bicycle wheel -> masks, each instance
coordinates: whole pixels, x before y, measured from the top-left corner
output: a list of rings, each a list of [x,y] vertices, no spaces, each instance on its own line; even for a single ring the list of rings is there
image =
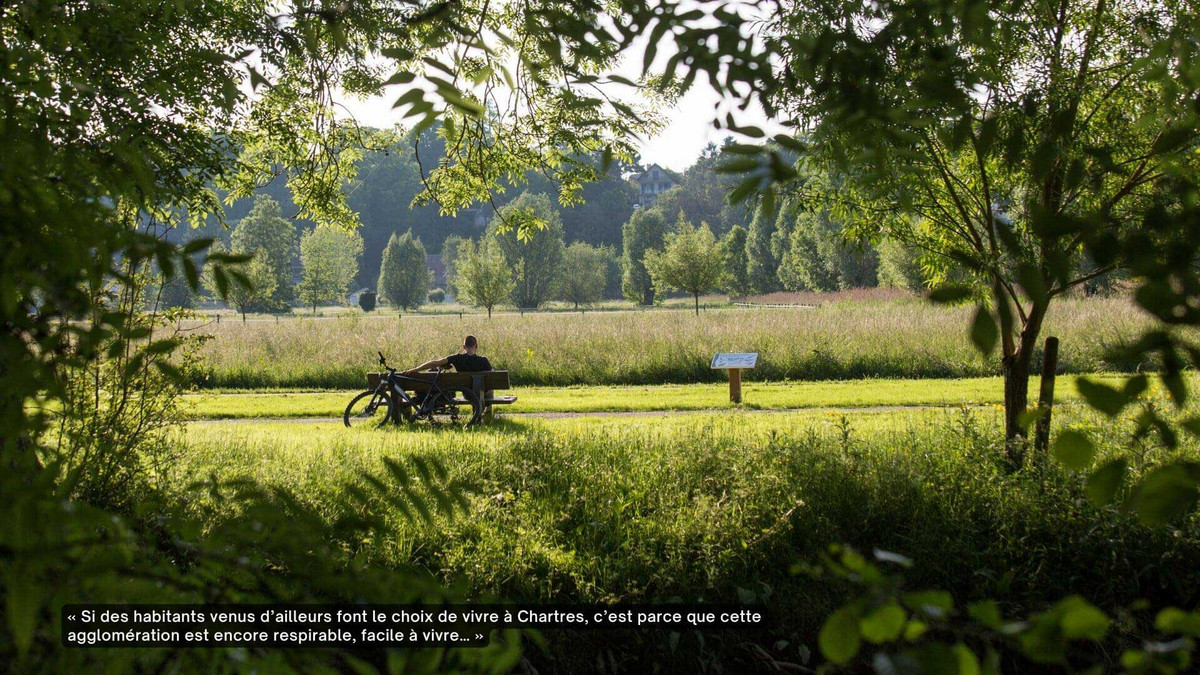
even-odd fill
[[[392,417],[392,410],[393,402],[391,396],[372,390],[368,390],[359,394],[349,403],[344,412],[343,419],[345,426],[372,426],[383,427]]]
[[[444,390],[439,393],[437,399],[431,403],[428,415],[429,422],[434,425],[464,427],[474,423],[479,407],[478,400],[473,391],[466,389],[454,391]]]

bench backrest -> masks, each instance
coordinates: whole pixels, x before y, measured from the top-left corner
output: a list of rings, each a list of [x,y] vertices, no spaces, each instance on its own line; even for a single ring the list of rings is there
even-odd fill
[[[508,370],[471,373],[443,372],[438,376],[439,385],[443,388],[472,388],[475,376],[480,376],[482,390],[491,390],[510,389]],[[387,373],[367,373],[368,387],[375,388]],[[432,382],[435,374],[428,372],[422,372],[411,376],[415,379]],[[425,391],[430,387],[414,383],[405,389],[417,391]]]

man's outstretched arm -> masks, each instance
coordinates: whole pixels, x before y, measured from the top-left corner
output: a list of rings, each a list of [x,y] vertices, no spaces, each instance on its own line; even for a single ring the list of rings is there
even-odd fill
[[[404,371],[404,374],[410,375],[422,371],[437,367],[444,367],[448,362],[448,357],[428,361],[412,369]]]

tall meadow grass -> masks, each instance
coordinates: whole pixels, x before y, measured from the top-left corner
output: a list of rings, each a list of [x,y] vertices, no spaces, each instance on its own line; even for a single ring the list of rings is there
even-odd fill
[[[710,359],[716,352],[751,351],[760,353],[759,366],[746,377],[761,381],[853,379],[871,377],[921,378],[998,375],[998,359],[982,359],[966,337],[971,308],[942,308],[916,299],[882,301],[844,301],[828,303],[817,309],[720,309],[694,314],[672,310],[535,314],[440,316],[381,314],[253,322],[226,321],[199,328],[216,338],[206,344],[197,384],[203,387],[257,388],[264,387],[353,388],[364,385],[364,373],[375,368],[376,351],[383,351],[394,366],[409,366],[454,352],[466,333],[478,335],[482,350],[497,368],[509,370],[520,385],[629,384],[713,382],[724,379],[724,372],[709,370]],[[1060,372],[1129,371],[1154,365],[1111,357],[1110,350],[1135,338],[1150,320],[1126,299],[1064,299],[1053,305],[1044,334],[1061,337]]]

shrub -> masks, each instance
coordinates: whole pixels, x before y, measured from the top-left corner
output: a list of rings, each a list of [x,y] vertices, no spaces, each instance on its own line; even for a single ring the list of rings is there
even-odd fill
[[[430,303],[441,303],[445,301],[446,294],[444,290],[440,288],[436,288],[429,291],[427,298]]]

